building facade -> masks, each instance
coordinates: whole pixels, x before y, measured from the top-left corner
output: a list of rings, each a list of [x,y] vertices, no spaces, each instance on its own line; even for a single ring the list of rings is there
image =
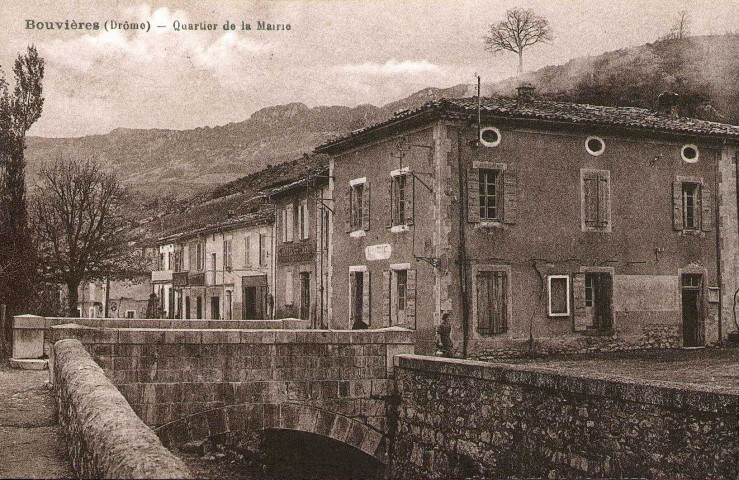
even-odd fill
[[[331,278],[333,203],[332,183],[328,174],[329,168],[318,161],[315,170],[298,179],[265,190],[264,194],[274,206],[275,224],[275,282],[273,286],[274,309],[277,318],[299,318],[308,321],[311,328],[329,328],[332,314],[330,288],[332,284]]]
[[[320,146],[317,152],[330,154],[336,207],[333,243],[332,326],[349,329],[362,323],[375,327],[398,325],[417,329],[418,353],[434,353],[437,326],[443,313],[450,313],[453,343],[458,354],[479,357],[710,345],[717,343],[728,333],[736,281],[736,173],[735,150],[739,128],[641,109],[607,107],[536,101],[526,88],[518,99],[483,99],[478,110],[477,99],[440,100]]]
[[[162,285],[162,295],[170,298],[163,305],[171,305],[170,310],[165,310],[171,318],[219,320],[217,319],[260,319],[271,318],[273,313],[271,306],[269,286],[272,282],[273,246],[272,208],[268,206],[251,213],[230,218],[225,221],[173,235],[162,240],[163,245],[172,245],[171,282],[171,293],[166,295],[166,284]]]

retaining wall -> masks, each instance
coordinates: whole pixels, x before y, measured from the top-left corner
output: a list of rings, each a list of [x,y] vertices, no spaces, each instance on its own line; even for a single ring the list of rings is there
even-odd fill
[[[589,477],[708,478],[737,478],[739,471],[739,395],[675,383],[618,380],[601,376],[575,377],[536,366],[508,365],[407,355],[396,357],[395,374],[400,401],[397,432],[390,460],[391,479],[419,478],[448,479],[478,477],[491,478],[510,477],[578,478]]]
[[[80,342],[76,340],[62,340],[55,344],[54,382],[58,406],[59,423],[69,452],[75,473],[82,478],[192,478],[190,471],[181,460],[165,449],[156,434],[140,420],[123,396],[105,376],[102,370],[92,359]]]

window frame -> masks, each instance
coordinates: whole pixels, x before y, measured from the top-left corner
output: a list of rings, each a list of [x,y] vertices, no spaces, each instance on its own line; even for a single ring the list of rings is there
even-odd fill
[[[350,181],[350,191],[349,206],[350,218],[349,223],[350,227],[350,231],[354,232],[355,231],[364,230],[363,223],[363,208],[366,208],[363,204],[363,198],[366,178]]]
[[[503,206],[504,193],[503,190],[503,183],[504,169],[494,168],[479,168],[478,171],[480,220],[481,223],[498,223],[502,222],[504,217]],[[489,185],[489,181],[483,182],[483,177],[493,173],[495,177],[494,185],[495,191],[492,195],[486,190],[483,194],[483,189]],[[495,217],[490,217],[487,215],[489,209],[487,201],[488,197],[494,197]],[[486,215],[482,215],[484,210]]]
[[[683,231],[694,232],[701,231],[701,206],[702,200],[701,196],[702,184],[698,182],[690,181],[683,181],[681,184],[681,205],[682,213]],[[687,193],[688,189],[692,189],[692,207],[688,208],[688,197]],[[688,226],[689,210],[692,210],[692,226]]]
[[[548,291],[548,316],[554,318],[570,317],[571,313],[571,281],[569,275],[555,274],[551,275],[548,275],[547,279]],[[552,280],[562,280],[565,279],[565,288],[566,312],[552,312]]]

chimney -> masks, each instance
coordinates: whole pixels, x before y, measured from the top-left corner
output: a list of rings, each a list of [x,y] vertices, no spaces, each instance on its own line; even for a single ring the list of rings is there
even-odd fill
[[[658,113],[670,116],[675,117],[679,116],[679,95],[674,92],[668,92],[666,91],[661,93],[658,97],[658,105],[657,109]]]
[[[517,105],[526,105],[531,104],[534,99],[534,95],[535,87],[530,84],[526,83],[516,88],[517,92]]]

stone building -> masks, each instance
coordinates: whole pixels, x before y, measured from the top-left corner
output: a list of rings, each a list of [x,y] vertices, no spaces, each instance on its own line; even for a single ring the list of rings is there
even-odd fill
[[[169,268],[169,284],[162,283],[159,295],[166,316],[170,318],[225,319],[263,319],[272,316],[268,306],[268,290],[272,276],[272,207],[256,204],[253,212],[237,216],[231,215],[225,220],[187,231],[177,233],[161,239],[163,249],[171,249],[171,253],[165,250],[164,265]],[[159,275],[166,279],[167,275]]]
[[[263,191],[263,195],[274,206],[275,268],[275,282],[273,288],[275,316],[279,318],[293,317],[308,320],[313,328],[324,328],[329,326],[331,317],[331,253],[333,212],[333,194],[327,159],[323,156],[304,157],[302,164],[308,170],[293,178],[281,179],[279,183],[270,186]]]
[[[736,328],[730,317],[737,276],[736,144],[739,139],[739,127],[679,117],[668,104],[654,111],[627,107],[605,107],[535,100],[531,88],[522,88],[515,99],[489,98],[468,98],[432,102],[319,146],[316,152],[330,155],[336,205],[332,251],[332,327],[349,328],[360,319],[372,327],[399,325],[417,329],[417,353],[429,354],[435,350],[435,331],[443,312],[451,313],[452,339],[458,354],[481,357],[545,353],[713,345]]]
[[[146,273],[141,273],[128,279],[114,280],[100,280],[82,283],[78,289],[78,300],[77,309],[79,317],[90,318],[146,318],[148,298],[152,290],[150,275]]]

